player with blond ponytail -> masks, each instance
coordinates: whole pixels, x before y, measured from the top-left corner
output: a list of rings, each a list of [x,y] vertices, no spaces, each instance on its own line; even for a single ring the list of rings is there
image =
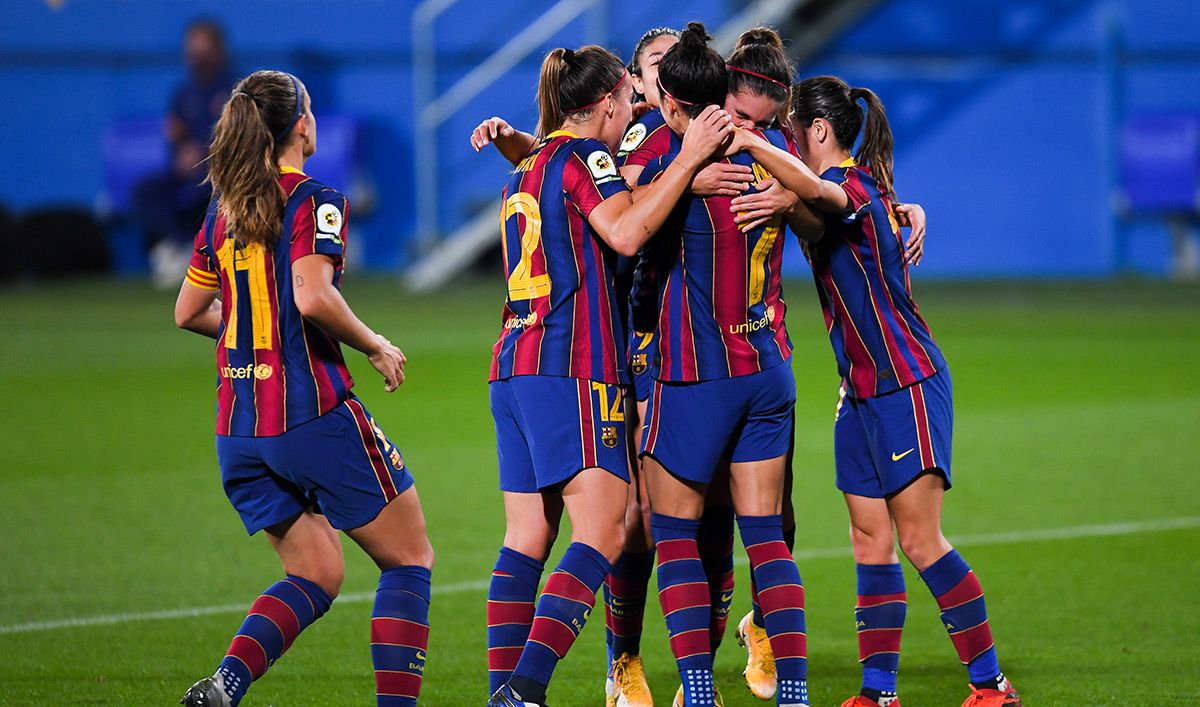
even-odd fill
[[[302,173],[304,163],[317,149],[317,125],[305,87],[296,76],[276,71],[257,71],[239,82],[216,125],[208,171],[215,192],[175,307],[177,325],[217,340],[217,453],[224,490],[250,534],[264,531],[286,574],[255,601],[214,674],[195,683],[180,701],[189,707],[234,707],[307,627],[328,611],[345,575],[338,528],[360,545],[381,569],[370,629],[377,704],[384,707],[416,706],[425,663],[433,550],[426,536],[422,509],[403,457],[356,396],[339,344],[345,343],[366,355],[392,392],[404,381],[403,352],[358,319],[340,294],[349,211],[346,197]]]

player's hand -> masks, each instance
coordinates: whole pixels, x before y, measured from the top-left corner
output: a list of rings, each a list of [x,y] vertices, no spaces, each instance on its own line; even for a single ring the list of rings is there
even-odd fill
[[[404,367],[406,363],[406,358],[402,351],[381,335],[377,335],[378,341],[378,348],[367,357],[372,365],[385,379],[385,392],[393,392],[405,381]]]
[[[470,140],[472,146],[477,153],[483,148],[490,144],[499,137],[510,137],[515,134],[514,128],[503,119],[498,117],[492,117],[482,122],[472,133]]]
[[[904,259],[906,263],[915,266],[919,265],[923,257],[923,249],[926,232],[926,216],[922,207],[918,204],[898,204],[895,209],[902,225],[908,225],[912,231],[905,245]]]
[[[700,197],[719,196],[726,196],[733,197],[738,196],[748,188],[753,178],[753,171],[749,166],[720,162],[709,164],[697,173],[692,182],[690,192]]]
[[[735,213],[734,221],[745,234],[762,226],[772,219],[785,213],[796,205],[799,200],[795,194],[782,187],[774,178],[758,182],[756,193],[739,196],[732,200],[730,210]]]
[[[733,129],[732,119],[724,110],[717,106],[711,104],[692,120],[683,138],[680,156],[688,158],[686,163],[698,165],[706,161],[726,144]]]

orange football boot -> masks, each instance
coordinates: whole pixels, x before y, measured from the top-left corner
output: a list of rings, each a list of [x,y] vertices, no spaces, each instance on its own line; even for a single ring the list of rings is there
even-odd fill
[[[1005,679],[1003,690],[987,689],[979,689],[970,684],[972,694],[963,702],[962,707],[1022,707],[1023,703],[1019,695],[1010,680]]]
[[[842,703],[841,707],[881,707],[877,702],[861,695],[857,695]],[[900,702],[898,699],[891,701],[889,707],[901,707]]]

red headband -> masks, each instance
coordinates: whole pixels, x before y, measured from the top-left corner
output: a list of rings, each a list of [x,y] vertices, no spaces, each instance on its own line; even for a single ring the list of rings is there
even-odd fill
[[[668,92],[663,86],[660,80],[656,78],[656,83],[658,88],[662,94],[667,96],[679,103],[690,106],[698,105],[697,103],[691,102],[677,97]]]
[[[784,83],[778,80],[756,72],[726,64],[727,70],[735,71],[741,73],[759,78],[775,84],[786,89],[789,87]]]
[[[624,83],[628,76],[627,72],[623,71],[622,75],[614,86],[608,91],[603,94],[594,102],[584,106],[576,108],[568,109],[563,113],[572,113],[584,111],[599,105],[607,96],[616,92]]]

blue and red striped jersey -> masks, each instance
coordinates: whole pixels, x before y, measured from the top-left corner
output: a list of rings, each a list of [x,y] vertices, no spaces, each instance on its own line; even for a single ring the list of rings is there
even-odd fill
[[[302,317],[293,300],[292,262],[307,255],[324,254],[335,262],[334,285],[341,287],[349,204],[344,196],[297,171],[286,168],[279,181],[287,196],[280,239],[271,247],[256,243],[241,245],[230,232],[214,198],[196,240],[186,279],[195,286],[220,292],[222,323],[216,346],[217,372],[217,434],[239,436],[274,436],[321,415],[341,404],[349,395],[353,383],[336,340]]]
[[[553,132],[537,145],[516,168],[504,190],[501,219],[503,255],[508,294],[503,309],[501,331],[494,349],[489,381],[522,375],[545,375],[584,378],[612,384],[627,383],[628,376],[622,353],[625,347],[622,319],[614,284],[616,253],[599,237],[587,220],[593,209],[609,197],[629,189],[617,170],[615,160],[608,148],[598,140],[579,137],[565,131]]]
[[[670,152],[670,148],[674,135],[666,124],[660,109],[655,108],[649,111],[631,125],[623,137],[616,156],[620,168],[629,165],[642,166]]]
[[[784,225],[780,216],[746,234],[735,225],[729,196],[698,197],[686,194],[652,242],[652,249],[666,256],[658,291],[658,326],[662,381],[688,382],[749,375],[781,364],[790,358],[792,349],[784,324],[785,305],[782,297],[781,274]],[[672,133],[671,152],[648,163],[639,180],[643,184],[653,181],[678,153],[682,141]],[[725,159],[732,163],[750,166],[754,173],[753,189],[771,175],[746,152]],[[777,147],[795,153],[795,145],[777,130],[757,133]]]
[[[829,334],[847,395],[859,398],[868,398],[897,390],[927,378],[945,366],[945,361],[913,299],[900,230],[893,213],[893,196],[882,192],[868,169],[855,164],[852,159],[825,171],[821,178],[838,183],[849,196],[850,210],[847,214],[826,214],[824,236],[810,247],[810,259]]]

